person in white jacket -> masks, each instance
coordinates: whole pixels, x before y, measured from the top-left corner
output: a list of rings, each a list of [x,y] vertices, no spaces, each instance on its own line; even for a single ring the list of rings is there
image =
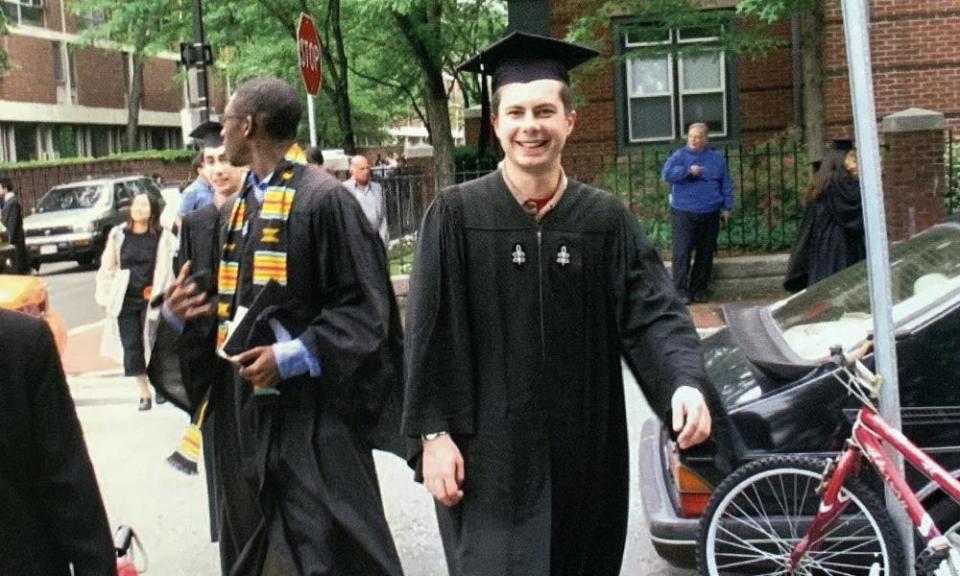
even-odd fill
[[[152,294],[162,294],[173,279],[173,262],[178,242],[169,231],[162,229],[159,222],[160,208],[158,200],[144,192],[133,197],[127,222],[115,227],[110,231],[101,260],[101,265],[96,278],[96,302],[106,310],[107,319],[101,344],[101,354],[122,363],[125,375],[135,377],[139,387],[140,396],[139,411],[146,411],[153,406],[146,370],[155,338],[160,309],[148,305]]]

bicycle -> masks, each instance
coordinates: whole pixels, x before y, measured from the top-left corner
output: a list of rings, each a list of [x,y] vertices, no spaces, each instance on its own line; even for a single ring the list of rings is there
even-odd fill
[[[751,574],[775,576],[783,575],[894,576],[906,573],[902,539],[881,500],[859,476],[864,459],[902,503],[925,545],[916,560],[918,575],[960,576],[960,523],[952,527],[951,538],[942,534],[902,474],[895,469],[881,442],[885,442],[899,452],[955,501],[960,504],[960,481],[883,420],[874,403],[880,387],[880,379],[861,362],[872,346],[871,338],[854,354],[846,358],[840,347],[831,348],[831,358],[840,368],[834,375],[862,404],[844,448],[837,457],[825,461],[811,457],[779,455],[760,459],[738,469],[717,487],[700,522],[697,555],[698,573],[718,576]]]

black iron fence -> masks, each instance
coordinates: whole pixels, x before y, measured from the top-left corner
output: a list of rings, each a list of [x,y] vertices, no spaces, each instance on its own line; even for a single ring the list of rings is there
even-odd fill
[[[956,214],[960,213],[960,135],[956,135],[952,129],[947,132],[946,145],[946,152],[945,163],[947,172],[946,176],[947,188],[946,192],[947,210],[948,214]]]

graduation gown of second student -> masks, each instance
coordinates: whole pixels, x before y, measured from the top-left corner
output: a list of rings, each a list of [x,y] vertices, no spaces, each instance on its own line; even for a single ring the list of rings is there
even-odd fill
[[[465,467],[464,498],[452,509],[437,505],[438,518],[452,576],[616,576],[620,570],[628,517],[628,446],[621,364],[622,354],[656,414],[666,415],[674,389],[685,384],[708,392],[699,340],[689,316],[677,300],[664,267],[632,214],[612,195],[571,180],[558,204],[538,222],[518,204],[498,172],[442,192],[427,212],[420,234],[410,295],[405,338],[407,375],[403,430],[409,436],[448,430],[462,452]]]
[[[864,259],[866,255],[863,216],[859,180],[849,176],[839,176],[831,179],[817,198],[806,207],[798,231],[798,238],[792,250],[784,286],[788,291],[796,292],[814,284]]]
[[[30,262],[25,240],[25,234],[23,226],[23,210],[19,195],[15,194],[12,198],[5,203],[2,209],[2,221],[7,231],[9,243],[14,247],[14,254],[12,268],[13,274],[28,274],[30,270]]]
[[[384,408],[402,396],[402,380],[399,374],[402,350],[398,310],[386,266],[386,253],[356,202],[334,177],[317,168],[284,162],[275,169],[271,185],[279,185],[282,173],[295,174],[285,185],[297,190],[287,223],[287,289],[290,300],[282,305],[283,326],[301,340],[320,365],[323,374],[318,378],[303,375],[280,382],[278,397],[255,398],[251,385],[232,370],[224,382],[214,383],[210,407],[216,412],[216,477],[221,499],[221,562],[224,573],[234,576],[342,574],[391,575],[403,573],[385,520],[371,451],[372,447],[399,449],[399,407]],[[253,254],[265,228],[252,190],[241,191],[248,209],[247,231],[237,248],[241,255],[237,298],[240,305],[249,306],[261,288],[252,283]]]

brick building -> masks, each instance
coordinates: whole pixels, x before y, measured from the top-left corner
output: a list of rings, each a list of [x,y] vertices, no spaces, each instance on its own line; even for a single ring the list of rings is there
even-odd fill
[[[0,39],[0,45],[8,54],[13,68],[0,76],[0,163],[77,156],[100,156],[123,151],[127,112],[125,87],[130,77],[130,55],[126,52],[79,45],[79,34],[87,27],[98,24],[96,17],[82,18],[71,13],[67,0],[0,0],[8,25],[8,34]],[[147,62],[144,72],[144,95],[139,118],[141,148],[160,149],[181,148],[183,141],[182,120],[186,99],[185,89],[176,79],[179,55],[165,52]]]
[[[791,53],[791,23],[772,26],[769,33],[784,40],[785,46],[759,59],[749,59],[708,49],[717,40],[711,30],[674,30],[655,39],[644,33],[644,21],[627,13],[611,19],[603,51],[608,56],[619,56],[597,68],[574,75],[579,103],[579,123],[568,145],[567,154],[626,154],[681,140],[692,121],[705,121],[711,126],[711,139],[717,143],[754,143],[769,139],[802,121],[802,107],[794,105],[802,92],[793,78],[800,77]],[[948,127],[960,127],[960,60],[950,46],[960,34],[960,0],[874,0],[870,3],[872,56],[877,119],[911,107],[943,112]],[[840,3],[825,1],[824,84],[827,138],[852,135],[853,129]],[[510,0],[510,28],[565,38],[572,22],[583,15],[595,12],[604,0]],[[693,56],[630,57],[631,49],[653,42],[679,45],[700,44],[708,50]],[[736,1],[722,0],[711,3],[716,9],[729,11],[732,17]]]

